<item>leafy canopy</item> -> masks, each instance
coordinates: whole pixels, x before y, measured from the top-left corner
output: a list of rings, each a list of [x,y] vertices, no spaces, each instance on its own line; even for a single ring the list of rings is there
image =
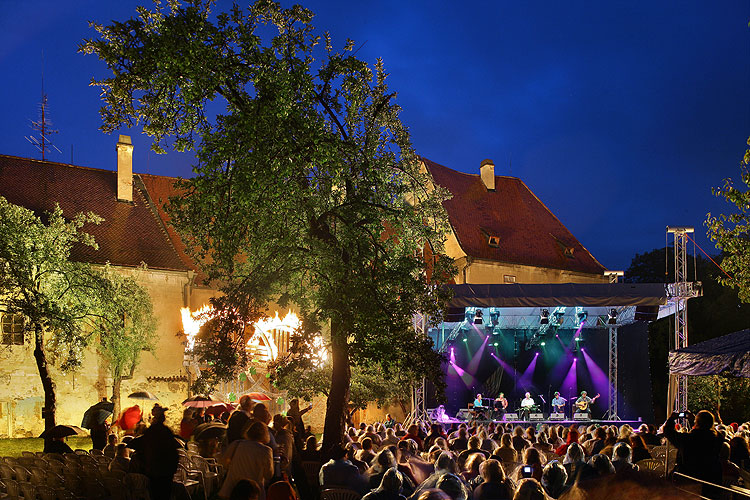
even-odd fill
[[[352,41],[336,51],[328,34],[319,35],[311,23],[314,14],[300,5],[284,10],[277,2],[259,0],[245,10],[236,5],[227,13],[212,14],[209,1],[194,0],[138,9],[138,17],[106,26],[93,23],[99,37],[83,41],[80,51],[97,55],[113,74],[92,84],[102,87],[104,131],[141,123],[159,152],[170,143],[176,149],[196,149],[195,177],[181,182],[182,196],[171,200],[170,212],[173,222],[210,279],[219,284],[223,295],[213,301],[217,315],[203,331],[196,353],[211,365],[202,374],[208,382],[229,379],[248,364],[245,346],[252,322],[263,314],[270,302],[295,305],[304,322],[293,338],[295,365],[300,370],[308,340],[322,332],[333,354],[331,368],[337,399],[348,398],[349,365],[383,368],[385,374],[397,373],[405,359],[430,374],[440,362],[429,341],[412,330],[411,317],[415,311],[436,315],[447,296],[438,285],[453,274],[452,263],[441,252],[449,226],[441,203],[447,193],[431,185],[410,143],[408,131],[399,118],[400,109],[386,83],[387,75],[381,60],[373,66],[357,58]],[[426,261],[420,251],[428,246],[433,257]]]
[[[730,178],[725,179],[723,186],[712,189],[714,195],[723,199],[737,211],[727,214],[721,214],[714,216],[708,212],[705,224],[708,229],[708,236],[723,253],[721,264],[729,276],[719,277],[722,284],[738,289],[740,298],[745,302],[750,302],[750,148],[745,153],[744,157],[740,164],[740,176],[741,184],[735,185],[734,181]],[[750,145],[750,137],[747,144]]]

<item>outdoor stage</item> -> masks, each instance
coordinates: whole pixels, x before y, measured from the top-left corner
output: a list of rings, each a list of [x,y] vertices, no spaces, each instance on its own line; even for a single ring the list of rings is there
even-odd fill
[[[496,426],[509,424],[516,426],[528,427],[532,425],[562,425],[566,427],[573,425],[586,425],[584,426],[593,425],[606,426],[613,425],[618,426],[628,424],[635,428],[643,423],[641,420],[608,420],[598,419],[576,420],[564,419],[566,420],[551,420],[547,419],[543,420],[482,420],[466,421],[452,418],[447,421],[432,421],[435,423],[441,424],[446,431],[452,425],[475,423],[487,426],[492,423]]]

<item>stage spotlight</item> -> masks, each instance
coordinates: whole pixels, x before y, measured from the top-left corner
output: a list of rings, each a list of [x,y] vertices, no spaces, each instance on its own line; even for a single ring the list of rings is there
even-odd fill
[[[540,344],[541,346],[545,346],[546,344],[545,340],[544,342],[543,340]]]
[[[462,342],[468,342],[468,338],[466,337],[465,336],[462,340],[464,341]]]
[[[549,324],[549,310],[547,309],[543,309],[541,310],[540,319],[540,324],[543,325]]]
[[[617,310],[613,308],[608,314],[608,319],[607,323],[611,325],[613,325],[617,323],[617,318],[618,314]]]
[[[563,321],[564,313],[563,311],[554,311],[553,314],[554,324],[558,325],[562,325]]]
[[[490,308],[490,324],[494,327],[498,325],[499,323],[500,312],[496,309],[494,308]]]
[[[483,323],[483,313],[481,309],[477,308],[474,315],[473,324],[478,325],[484,324]]]
[[[589,314],[585,311],[581,311],[576,314],[577,324],[578,325],[582,324],[583,323],[587,320],[587,315]]]

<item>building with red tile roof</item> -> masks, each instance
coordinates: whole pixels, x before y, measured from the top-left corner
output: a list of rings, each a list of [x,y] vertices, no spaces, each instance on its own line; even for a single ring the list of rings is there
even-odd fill
[[[446,245],[446,252],[455,259],[459,272],[456,283],[502,283],[507,282],[532,283],[607,282],[606,270],[529,188],[522,180],[514,177],[495,175],[493,163],[489,160],[482,161],[479,174],[462,173],[422,157],[423,166],[429,173],[434,183],[447,189],[453,197],[443,203],[448,214],[452,230]]]

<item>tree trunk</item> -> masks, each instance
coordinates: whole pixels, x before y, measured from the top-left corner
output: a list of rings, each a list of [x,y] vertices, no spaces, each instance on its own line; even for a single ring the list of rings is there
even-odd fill
[[[48,365],[44,348],[44,331],[41,325],[35,323],[34,327],[35,337],[35,344],[34,355],[44,392],[44,400],[43,417],[46,431],[52,428],[56,425],[55,417],[56,409],[56,403],[55,386],[52,380],[48,369]]]
[[[349,400],[351,375],[349,362],[347,336],[342,324],[337,321],[331,321],[332,376],[330,390],[327,400],[327,406],[324,427],[323,441],[321,450],[324,457],[330,458],[330,454],[334,447],[341,444],[343,439],[345,417]]]
[[[114,404],[112,420],[113,424],[120,414],[121,410],[120,394],[121,388],[121,384],[123,377],[116,373],[113,377],[113,384],[111,400]]]

